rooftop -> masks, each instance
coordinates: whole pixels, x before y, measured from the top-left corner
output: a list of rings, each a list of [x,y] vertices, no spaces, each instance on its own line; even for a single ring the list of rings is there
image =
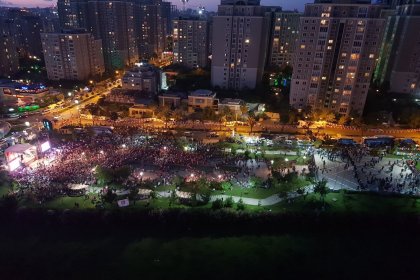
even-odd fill
[[[219,103],[219,104],[224,105],[243,105],[246,103],[241,99],[236,99],[228,98],[224,98],[226,99],[222,99]]]
[[[198,89],[200,90],[195,90],[195,91],[190,93],[190,96],[203,97],[214,97],[216,94],[210,90]]]

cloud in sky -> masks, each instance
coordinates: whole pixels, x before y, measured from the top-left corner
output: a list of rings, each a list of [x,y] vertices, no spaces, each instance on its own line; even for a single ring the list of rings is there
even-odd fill
[[[14,3],[10,2],[12,1],[0,0],[0,6],[14,6]]]

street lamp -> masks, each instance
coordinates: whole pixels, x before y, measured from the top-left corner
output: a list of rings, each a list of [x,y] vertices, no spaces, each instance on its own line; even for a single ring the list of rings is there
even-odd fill
[[[290,160],[287,158],[285,158],[285,161],[288,162]]]
[[[126,144],[122,144],[122,148],[126,148]]]
[[[274,160],[272,160],[270,161],[272,165],[274,164]]]
[[[145,174],[141,171],[140,174],[141,177]]]
[[[100,154],[104,154],[104,151],[102,150],[101,149]]]
[[[166,152],[167,148],[165,145],[163,148]]]
[[[68,92],[68,96],[71,97],[72,96],[72,92]]]
[[[194,172],[193,174],[192,172],[190,176],[193,178],[194,178],[195,174],[194,176]]]
[[[30,124],[27,120],[25,123],[25,126],[29,127],[30,125]]]
[[[75,104],[79,104],[79,100],[75,100]]]

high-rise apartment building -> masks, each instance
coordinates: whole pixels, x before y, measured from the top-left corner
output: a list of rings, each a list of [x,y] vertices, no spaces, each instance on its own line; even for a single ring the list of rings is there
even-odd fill
[[[181,17],[180,18],[173,20],[173,44],[174,62],[182,64],[192,68],[199,67],[205,68],[208,63],[208,27],[207,20],[196,17],[189,17],[185,18]]]
[[[89,25],[88,0],[57,0],[57,6],[59,17],[60,27],[63,29],[67,29],[82,28],[89,29],[90,23]]]
[[[96,39],[89,33],[83,30],[66,30],[61,33],[41,33],[44,56],[48,77],[51,80],[78,80],[82,81],[93,77],[102,75],[105,71],[101,40]]]
[[[8,77],[16,73],[19,69],[19,57],[16,48],[15,42],[13,36],[2,34],[0,31],[0,77]]]
[[[42,50],[40,34],[43,32],[43,26],[44,28],[43,19],[39,16],[34,14],[26,10],[16,9],[9,9],[2,18],[1,23],[0,29],[4,31],[14,37],[14,40],[19,52],[22,57],[29,56],[33,56],[42,57]]]
[[[261,81],[266,60],[270,25],[270,15],[266,7],[260,6],[260,0],[222,0],[218,8],[218,15],[213,17],[212,52],[212,82],[213,86],[218,86],[222,88],[241,89],[247,88],[252,89]]]
[[[293,57],[297,41],[299,37],[299,19],[301,14],[297,12],[287,11],[280,11],[278,12],[274,12],[272,18],[272,23],[270,41],[270,45],[268,61],[268,65],[272,65],[281,67],[287,65],[292,65]]]
[[[104,53],[105,65],[107,69],[119,69],[133,64],[139,60],[137,45],[137,39],[135,31],[134,10],[134,3],[123,1],[89,1],[88,5],[89,23],[90,25],[88,30],[98,39],[101,39]]]
[[[420,1],[407,0],[396,8],[393,15],[388,17],[384,37],[381,48],[378,65],[376,69],[374,78],[376,82],[380,84],[389,83],[391,92],[402,93],[409,93],[411,94],[420,92]]]
[[[83,28],[94,35],[95,39],[101,39],[103,46],[105,65],[107,70],[112,70],[121,68],[134,64],[138,59],[138,52],[135,21],[134,16],[134,8],[135,4],[131,1],[125,1],[115,0],[111,1],[95,0],[59,0],[57,5],[59,13],[61,27],[64,29],[73,28]]]
[[[167,47],[167,36],[171,34],[171,12],[174,7],[170,3],[158,0],[58,0],[58,9],[62,28],[85,28],[94,34],[95,38],[102,39],[103,44],[106,67],[110,70],[133,64],[141,58],[149,58],[159,56]]]
[[[138,51],[141,59],[147,59],[153,57],[160,56],[167,46],[167,36],[171,34],[171,12],[173,7],[169,2],[165,2],[161,0],[144,0],[136,2],[135,7],[136,33],[139,39],[138,44]]]
[[[381,16],[382,5],[371,5],[369,0],[366,4],[359,0],[354,1],[346,0],[331,1],[317,1],[313,4],[306,4],[304,14],[300,19],[299,39],[295,53],[293,75],[291,85],[290,104],[297,109],[302,109],[308,107],[315,109],[327,109],[341,115],[362,114],[370,84],[371,77],[378,57],[380,45],[382,39],[385,21]]]

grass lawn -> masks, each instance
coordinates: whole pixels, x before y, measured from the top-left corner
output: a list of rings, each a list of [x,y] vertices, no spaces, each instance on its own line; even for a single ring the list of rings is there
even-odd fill
[[[348,212],[359,213],[381,214],[381,215],[402,213],[405,214],[420,213],[420,199],[418,199],[407,197],[393,197],[359,193],[357,194],[347,194],[339,192],[341,193],[328,193],[325,199],[327,212],[344,213]],[[313,194],[309,194],[306,198],[301,197],[290,201],[292,203],[284,202],[271,206],[261,207],[265,209],[270,209],[274,212],[291,212],[312,211],[317,208],[320,208],[321,204],[319,195]]]
[[[420,161],[419,161],[416,166],[416,169],[419,170],[420,170]]]
[[[78,203],[80,209],[91,209],[95,208],[95,205],[91,203],[91,200],[87,200],[86,201],[84,197],[60,197],[62,198],[57,198],[47,202],[47,203],[41,206],[46,208],[63,209],[71,209],[75,208],[75,203]]]
[[[7,194],[9,192],[10,188],[6,186],[4,186],[1,182],[0,184],[0,197],[2,197],[2,196]]]
[[[222,194],[232,196],[246,197],[249,198],[263,199],[273,195],[276,194],[280,193],[282,190],[282,186],[275,188],[277,187],[272,187],[267,189],[265,188],[247,188],[247,189],[236,186],[232,186],[232,190],[220,191],[216,191],[211,194]],[[292,190],[296,190],[306,186],[310,183],[305,180],[299,178],[293,183],[293,187]]]
[[[157,187],[154,190],[158,192],[165,191],[170,191],[176,188],[172,185],[161,185]]]

